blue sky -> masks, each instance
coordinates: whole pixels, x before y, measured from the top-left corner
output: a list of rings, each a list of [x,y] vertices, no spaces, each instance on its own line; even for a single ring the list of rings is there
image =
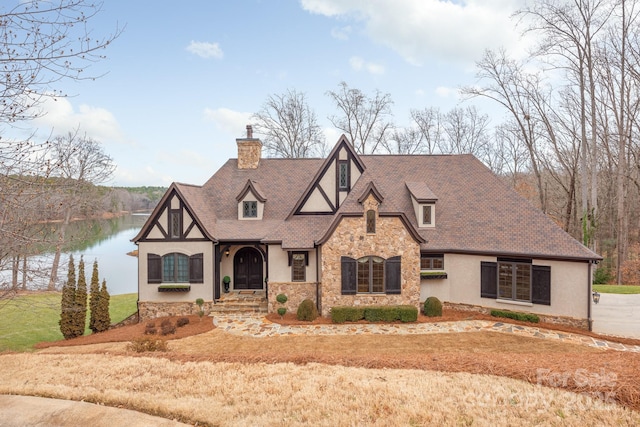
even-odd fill
[[[42,135],[60,134],[78,126],[89,136],[102,142],[105,150],[118,166],[110,185],[168,185],[173,181],[202,185],[229,157],[236,157],[235,139],[244,136],[251,114],[257,112],[270,94],[283,94],[288,88],[304,92],[325,132],[329,146],[333,146],[339,135],[326,117],[338,113],[325,92],[337,89],[341,81],[370,95],[377,89],[392,96],[395,124],[407,126],[411,108],[439,107],[445,112],[459,104],[456,88],[476,82],[474,65],[485,49],[503,46],[514,53],[521,52],[524,47],[509,15],[522,5],[522,0],[299,0],[194,0],[181,2],[138,0],[108,0],[91,26],[95,35],[112,33],[119,25],[125,31],[105,52],[107,59],[92,66],[89,73],[106,75],[94,81],[66,82],[60,87],[70,96],[45,105],[46,115],[29,124]]]

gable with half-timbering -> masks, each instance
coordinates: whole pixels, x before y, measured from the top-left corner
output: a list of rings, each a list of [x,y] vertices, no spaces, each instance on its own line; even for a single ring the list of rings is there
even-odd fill
[[[146,234],[139,240],[144,241],[181,241],[190,240],[199,241],[208,240],[205,236],[201,227],[196,221],[194,216],[187,205],[174,188],[165,199],[163,203],[156,211],[155,217],[150,219],[151,223]]]

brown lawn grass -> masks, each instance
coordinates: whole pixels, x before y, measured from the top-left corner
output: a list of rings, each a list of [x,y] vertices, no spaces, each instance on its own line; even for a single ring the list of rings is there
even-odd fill
[[[180,333],[185,337],[168,342],[170,352],[140,355],[127,351],[127,341],[142,334],[143,326],[139,325],[111,331],[103,339],[83,337],[72,347],[50,346],[35,354],[7,354],[0,356],[0,393],[31,394],[90,401],[173,417],[198,425],[531,425],[640,425],[640,357],[636,354],[608,351],[555,341],[489,332],[421,335],[285,336],[265,338],[238,337],[212,328],[210,318],[200,322],[195,318]],[[603,405],[602,401],[617,403],[635,411],[625,410],[621,405]]]

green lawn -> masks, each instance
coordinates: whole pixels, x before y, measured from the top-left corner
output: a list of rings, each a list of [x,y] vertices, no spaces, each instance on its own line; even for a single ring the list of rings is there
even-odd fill
[[[60,318],[61,293],[37,293],[29,295],[21,296],[6,300],[0,300],[0,352],[9,350],[14,351],[30,351],[36,343],[43,341],[55,341],[63,339],[58,322]],[[133,314],[136,310],[137,294],[112,295],[110,299],[110,315],[112,323],[116,323]],[[90,334],[88,326],[84,334]],[[89,322],[87,317],[87,327]]]
[[[624,285],[610,285],[607,284],[603,285],[593,285],[593,290],[602,293],[625,294],[636,294],[640,293],[640,286]]]

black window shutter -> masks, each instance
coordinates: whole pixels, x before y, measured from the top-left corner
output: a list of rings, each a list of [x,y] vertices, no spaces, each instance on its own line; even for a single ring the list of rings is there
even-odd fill
[[[537,304],[551,305],[551,266],[532,265],[532,303]]]
[[[203,253],[199,253],[189,257],[189,283],[203,283]]]
[[[497,263],[493,262],[481,262],[481,297],[486,298],[497,298]]]
[[[148,283],[162,283],[162,273],[161,256],[156,254],[149,253],[147,256],[148,278]]]
[[[352,295],[356,294],[356,288],[357,281],[356,277],[357,271],[357,263],[355,259],[346,256],[342,256],[341,259],[342,291],[342,295]]]
[[[391,258],[390,258],[385,261],[385,278],[386,294],[401,294],[401,256],[396,256]]]

